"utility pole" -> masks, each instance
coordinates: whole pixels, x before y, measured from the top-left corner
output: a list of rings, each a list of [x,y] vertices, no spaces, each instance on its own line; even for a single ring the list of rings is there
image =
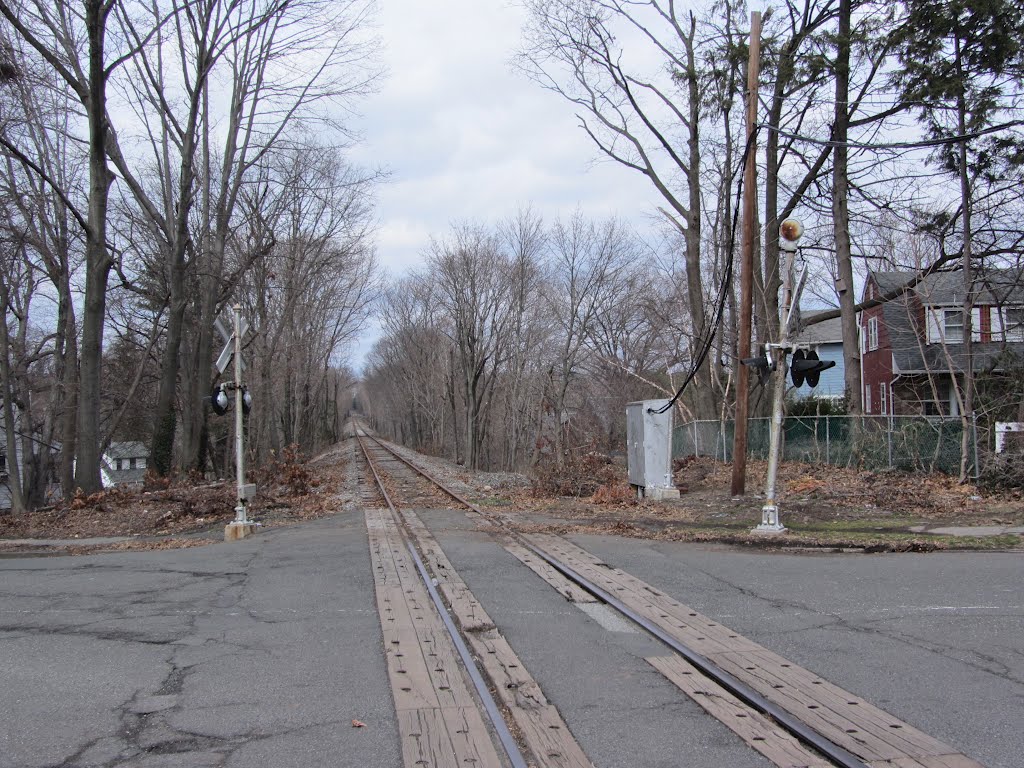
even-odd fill
[[[734,364],[737,370],[731,491],[732,496],[744,495],[745,489],[748,428],[749,368],[739,361],[750,357],[752,316],[752,289],[754,234],[754,222],[756,214],[756,132],[760,54],[761,12],[753,11],[751,15],[747,86],[746,146],[740,279],[741,283],[737,357]]]

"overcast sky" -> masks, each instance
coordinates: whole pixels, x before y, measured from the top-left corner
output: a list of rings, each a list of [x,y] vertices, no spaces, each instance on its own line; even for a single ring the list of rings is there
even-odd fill
[[[593,217],[615,215],[644,227],[654,204],[654,190],[634,171],[598,159],[595,149],[579,127],[570,105],[513,70],[510,60],[519,45],[524,12],[507,0],[379,0],[378,24],[388,76],[379,93],[362,104],[361,130],[365,138],[352,155],[356,163],[390,170],[391,180],[379,189],[379,257],[389,274],[398,275],[418,263],[431,235],[444,236],[451,223],[469,220],[490,223],[514,213],[519,206],[532,205],[547,221],[570,214],[577,206]],[[359,367],[376,333],[370,332],[354,356]]]

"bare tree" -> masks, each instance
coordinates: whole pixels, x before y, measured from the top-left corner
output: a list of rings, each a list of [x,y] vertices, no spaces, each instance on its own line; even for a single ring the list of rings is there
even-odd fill
[[[107,214],[109,190],[113,177],[108,166],[106,150],[110,134],[107,110],[107,86],[115,71],[137,51],[127,45],[113,55],[107,48],[108,22],[119,0],[84,0],[83,11],[63,0],[54,4],[40,0],[20,2],[0,2],[0,13],[14,31],[55,72],[83,106],[86,117],[89,172],[88,212],[84,226],[86,236],[85,259],[85,294],[82,319],[80,357],[80,382],[76,452],[75,484],[88,493],[100,489],[100,432],[99,423],[103,335],[108,278],[114,263],[107,241]]]
[[[258,181],[242,194],[241,208],[273,230],[270,234],[259,234],[256,238],[274,243],[264,256],[248,266],[238,286],[246,314],[253,319],[255,340],[247,352],[256,374],[253,389],[257,460],[294,442],[307,448],[319,444],[323,430],[322,407],[332,371],[341,368],[345,351],[362,328],[375,298],[377,273],[371,244],[372,226],[369,187],[374,178],[344,164],[333,149],[309,144],[270,158]]]
[[[526,48],[518,60],[524,71],[541,85],[556,92],[576,107],[581,126],[603,156],[647,176],[664,201],[661,213],[676,227],[684,240],[687,307],[690,316],[692,359],[697,360],[699,348],[715,330],[709,326],[701,268],[702,216],[701,157],[699,134],[704,103],[698,64],[698,20],[692,11],[682,12],[673,1],[628,2],[624,0],[534,0],[527,4],[531,20],[526,32]],[[705,359],[697,371],[693,396],[698,413],[709,416],[716,411],[709,364]],[[662,62],[653,72],[629,64],[629,48],[644,48]]]
[[[552,401],[558,423],[554,440],[556,463],[561,467],[566,447],[564,442],[570,418],[567,400],[570,390],[582,373],[587,341],[592,336],[597,317],[629,265],[638,258],[638,247],[620,222],[609,220],[600,225],[586,220],[578,210],[567,222],[556,222],[552,230],[551,278],[545,291],[547,310],[554,322],[554,345],[551,375]]]
[[[43,402],[37,397],[33,405],[43,412],[30,415],[27,421],[41,425],[33,447],[39,466],[25,495],[29,506],[42,503],[59,456],[60,465],[57,472],[65,498],[70,498],[75,486],[73,477],[78,381],[78,346],[76,313],[71,284],[81,260],[85,232],[76,220],[83,222],[79,155],[72,148],[71,127],[77,120],[73,102],[67,93],[54,85],[54,73],[17,47],[17,39],[8,44],[21,61],[15,76],[6,81],[3,92],[3,122],[0,126],[0,193],[4,202],[0,215],[0,226],[9,242],[21,244],[15,251],[30,261],[52,286],[56,307],[49,349],[48,373],[52,383]],[[33,324],[38,328],[49,325],[45,313]]]

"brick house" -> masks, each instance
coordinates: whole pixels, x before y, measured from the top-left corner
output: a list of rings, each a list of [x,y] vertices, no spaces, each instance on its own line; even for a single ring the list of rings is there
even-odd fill
[[[904,288],[894,299],[862,311],[859,318],[862,360],[862,392],[865,415],[904,415],[959,416],[954,377],[963,372],[963,276],[961,271],[934,273],[913,287],[906,287],[916,277],[914,272],[869,272],[862,299],[872,300]],[[978,374],[1003,372],[1010,367],[1024,365],[1024,270],[1020,269],[987,270],[976,276],[978,291],[973,313],[973,369]]]

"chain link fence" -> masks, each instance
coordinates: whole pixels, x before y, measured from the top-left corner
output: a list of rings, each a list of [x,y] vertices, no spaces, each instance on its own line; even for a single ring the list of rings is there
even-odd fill
[[[871,469],[893,468],[913,472],[941,472],[956,475],[960,473],[962,425],[961,419],[913,416],[853,416],[823,415],[815,416],[788,417],[784,420],[783,460]],[[673,436],[673,457],[708,456],[729,463],[732,459],[734,421],[696,421],[676,426]],[[751,418],[748,423],[748,458],[767,460],[770,418]],[[972,419],[969,436],[969,474],[978,477],[978,441],[976,421]]]

